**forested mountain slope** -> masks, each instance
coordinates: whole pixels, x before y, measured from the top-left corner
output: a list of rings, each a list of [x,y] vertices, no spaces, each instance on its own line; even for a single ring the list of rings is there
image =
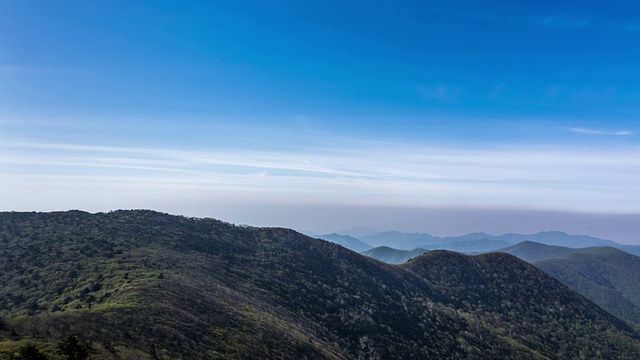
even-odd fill
[[[604,309],[619,317],[636,323],[640,323],[640,269],[640,257],[611,247],[596,247],[577,249],[540,244],[532,242],[523,243],[501,250],[529,261],[536,266],[583,295]]]
[[[10,358],[29,341],[50,358],[65,358],[59,340],[72,334],[92,344],[92,359],[189,359],[242,358],[325,359],[488,358],[631,357],[640,352],[640,338],[637,331],[527,263],[505,254],[470,257],[451,252],[430,252],[402,266],[384,264],[328,242],[310,238],[288,229],[241,227],[215,220],[189,218],[148,211],[120,211],[96,214],[74,211],[50,213],[0,213],[0,357]]]

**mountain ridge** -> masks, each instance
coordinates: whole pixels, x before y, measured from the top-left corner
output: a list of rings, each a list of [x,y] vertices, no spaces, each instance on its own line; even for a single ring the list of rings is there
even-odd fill
[[[47,213],[0,213],[0,255],[7,261],[1,262],[0,314],[4,330],[0,329],[0,357],[11,353],[19,344],[29,340],[48,353],[57,339],[74,333],[94,343],[94,358],[186,359],[233,358],[337,359],[358,358],[551,358],[603,354],[616,358],[640,352],[640,333],[529,264],[509,255],[476,258],[451,252],[426,253],[401,266],[385,264],[326,241],[310,238],[290,229],[237,226],[217,220],[181,217],[149,211],[117,211],[94,214],[79,212]],[[463,282],[455,286],[462,272],[472,274],[484,288]],[[563,300],[555,303],[543,296],[545,291]],[[542,289],[533,296],[528,293],[532,284]],[[500,292],[509,290],[518,301],[508,299]],[[506,263],[497,271],[489,271],[496,262]],[[494,296],[485,303],[480,300],[487,294]]]
[[[357,238],[361,241],[373,247],[386,246],[400,250],[413,250],[417,248],[442,249],[447,249],[465,252],[481,252],[497,250],[526,241],[531,241],[548,245],[563,246],[571,248],[597,247],[610,246],[635,255],[640,255],[640,245],[627,245],[618,243],[614,241],[595,237],[588,235],[570,234],[560,231],[542,231],[531,234],[522,234],[510,233],[499,235],[492,235],[480,232],[470,233],[458,236],[451,236],[441,237],[419,232],[411,233],[396,231],[385,231]],[[480,240],[487,242],[494,242],[493,246],[487,245],[480,249],[474,249],[473,246]]]
[[[419,248],[412,250],[399,250],[384,246],[378,246],[380,247],[373,248],[366,251],[361,252],[361,254],[387,263],[394,264],[399,264],[403,263],[409,259],[423,254],[429,250],[425,249]]]
[[[332,242],[340,245],[357,252],[361,252],[369,250],[373,248],[372,246],[363,242],[359,239],[352,236],[335,233],[329,234],[308,234],[310,237],[324,240]]]

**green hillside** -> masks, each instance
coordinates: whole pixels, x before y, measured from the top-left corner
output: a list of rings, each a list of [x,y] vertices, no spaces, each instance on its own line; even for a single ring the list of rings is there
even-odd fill
[[[640,324],[640,277],[640,257],[612,248],[589,248],[576,250],[561,257],[542,260],[534,262],[536,266],[569,286],[606,310],[619,317]]]
[[[640,257],[628,253],[624,251],[609,247],[595,247],[578,249],[540,244],[533,242],[524,242],[514,246],[499,250],[519,257],[530,262],[611,313],[623,319],[640,324],[640,280],[637,276],[640,272]]]
[[[640,352],[640,336],[637,331],[530,265],[509,255],[465,256],[450,252],[427,253],[402,266],[388,265],[325,241],[312,239],[288,229],[241,227],[211,219],[188,218],[147,211],[117,211],[99,215],[75,211],[52,213],[0,213],[0,358],[24,358],[29,351],[54,359],[68,359],[71,349],[80,347],[90,352],[92,359],[276,359],[541,358],[630,358]]]

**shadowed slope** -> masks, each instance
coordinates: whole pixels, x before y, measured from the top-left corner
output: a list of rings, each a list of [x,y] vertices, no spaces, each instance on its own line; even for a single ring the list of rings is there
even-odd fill
[[[640,277],[640,257],[628,253],[614,248],[588,248],[586,249],[578,249],[559,257],[537,261],[533,264],[569,286],[603,308],[620,317],[640,324]]]
[[[595,329],[615,328],[637,339],[637,335],[632,327],[599,308],[583,297],[543,272],[520,259],[503,253],[491,253],[473,256],[446,251],[433,251],[412,260],[402,265],[425,277],[436,293],[443,295],[443,301],[479,320],[490,324],[495,330],[544,355],[553,358],[573,358],[584,356],[585,351],[594,354],[616,341],[617,335],[594,333]]]
[[[640,324],[640,279],[638,275],[640,271],[640,257],[628,253],[624,251],[609,247],[597,247],[578,249],[546,245],[533,242],[525,242],[500,250],[531,262],[538,267],[589,299],[606,310],[619,317]]]

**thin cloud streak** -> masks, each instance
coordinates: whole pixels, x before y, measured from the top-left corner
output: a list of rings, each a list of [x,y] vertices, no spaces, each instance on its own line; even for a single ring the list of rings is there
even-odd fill
[[[546,27],[560,28],[576,30],[577,29],[581,29],[589,26],[592,21],[594,17],[593,15],[552,15],[547,17],[546,17],[540,21],[540,25]]]
[[[10,210],[20,201],[20,193],[37,192],[45,200],[50,192],[65,193],[73,200],[76,189],[94,190],[95,203],[100,203],[101,188],[116,191],[115,197],[126,198],[133,191],[142,191],[151,199],[172,192],[213,196],[241,196],[249,201],[251,197],[277,201],[356,205],[441,206],[459,206],[463,205],[525,207],[564,210],[634,212],[640,199],[640,176],[640,163],[637,159],[638,149],[608,150],[571,149],[501,148],[478,150],[389,143],[385,145],[336,147],[326,151],[272,152],[225,150],[169,150],[148,148],[97,146],[57,143],[17,142],[0,145],[5,155],[0,161],[0,180],[4,199],[14,199],[4,204]]]
[[[554,28],[558,29],[575,30],[583,29],[592,25],[594,17],[593,15],[550,14],[546,16],[499,16],[494,14],[482,13],[472,13],[464,15],[467,17],[492,23],[505,24],[516,26],[527,27]]]
[[[429,88],[422,86],[417,86],[416,89],[417,93],[423,98],[427,100],[434,100],[441,103],[455,103],[460,95],[460,89],[452,89],[445,84],[441,84],[434,88]]]
[[[576,133],[582,134],[597,135],[601,135],[622,136],[630,136],[635,134],[631,131],[616,131],[604,130],[584,128],[570,128],[569,131]]]

